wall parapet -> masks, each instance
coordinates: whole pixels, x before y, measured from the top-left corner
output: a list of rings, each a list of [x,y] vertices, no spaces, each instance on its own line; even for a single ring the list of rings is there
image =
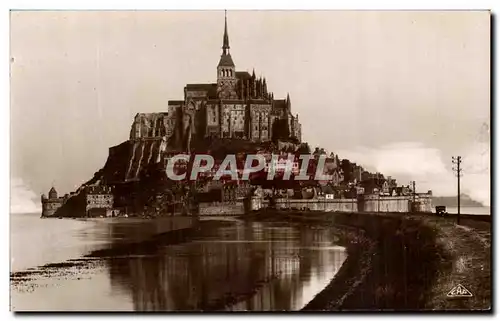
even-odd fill
[[[326,199],[322,198],[310,199],[293,199],[279,198],[274,201],[276,209],[287,209],[342,212],[409,212],[413,211],[420,212],[432,212],[432,196],[428,194],[422,194],[415,197],[415,201],[413,204],[413,196],[392,196],[370,195],[362,195],[356,199]],[[250,210],[258,210],[269,206],[269,201],[265,200],[261,197],[252,197],[250,204]]]

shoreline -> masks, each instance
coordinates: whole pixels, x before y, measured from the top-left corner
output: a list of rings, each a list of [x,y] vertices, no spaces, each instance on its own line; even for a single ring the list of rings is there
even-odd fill
[[[304,307],[301,311],[335,311],[394,310],[398,311],[413,310],[488,310],[491,306],[491,256],[477,257],[470,257],[471,252],[482,254],[481,247],[491,246],[491,225],[486,218],[477,216],[463,217],[462,226],[455,226],[455,217],[441,218],[434,215],[418,215],[402,214],[313,212],[261,211],[234,218],[246,221],[282,222],[304,225],[328,225],[340,239],[338,244],[346,248],[348,255],[346,260],[334,278]],[[94,265],[109,257],[126,256],[152,251],[160,244],[179,244],[203,233],[203,226],[225,223],[216,219],[199,222],[194,226],[158,234],[146,242],[130,243],[94,251],[80,258],[58,263],[52,263],[25,271],[11,273],[11,283],[27,281],[32,277],[50,274],[57,268],[72,267],[80,268],[88,264]],[[446,294],[458,281],[474,293],[473,299],[450,300],[446,298]],[[473,234],[475,230],[482,231],[483,234]],[[460,232],[454,240],[451,235]],[[468,262],[475,265],[467,267]],[[479,259],[481,264],[477,265]]]
[[[331,282],[304,307],[302,311],[357,311],[380,310],[389,311],[478,310],[491,311],[491,272],[490,268],[491,256],[484,251],[479,252],[477,248],[490,242],[491,236],[491,225],[486,218],[473,215],[462,218],[460,227],[455,224],[455,216],[448,218],[440,218],[432,214],[426,215],[367,213],[349,213],[265,211],[248,216],[248,220],[265,221],[284,221],[307,225],[327,224],[339,232],[342,245],[347,247],[348,256],[346,261]],[[473,298],[450,299],[445,295],[457,284],[465,284],[474,294]],[[460,235],[460,231],[472,235],[468,239]],[[480,236],[473,236],[476,228]]]
[[[214,221],[207,220],[201,221],[189,227],[173,229],[151,235],[151,237],[145,240],[103,245],[103,247],[91,251],[78,257],[71,258],[63,261],[51,262],[21,270],[15,271],[10,270],[10,283],[14,285],[34,279],[32,278],[55,275],[58,269],[72,268],[81,269],[88,267],[94,267],[103,263],[100,261],[115,257],[125,257],[132,256],[136,254],[153,253],[161,246],[170,245],[176,245],[186,242],[203,233],[203,227],[215,224],[220,225],[226,224],[229,222],[221,220],[214,223]],[[144,219],[144,221],[151,221],[151,219]]]

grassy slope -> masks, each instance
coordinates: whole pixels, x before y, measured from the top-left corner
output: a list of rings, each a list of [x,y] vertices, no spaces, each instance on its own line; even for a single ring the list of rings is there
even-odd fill
[[[456,225],[454,219],[439,219],[432,217],[423,218],[426,225],[431,226],[436,232],[436,241],[452,258],[448,263],[449,269],[447,273],[441,273],[433,287],[427,302],[427,307],[433,309],[478,309],[482,310],[490,308],[491,302],[491,223],[465,219],[461,220],[461,225]],[[463,299],[449,299],[445,294],[458,284],[462,284],[472,293],[474,297]]]

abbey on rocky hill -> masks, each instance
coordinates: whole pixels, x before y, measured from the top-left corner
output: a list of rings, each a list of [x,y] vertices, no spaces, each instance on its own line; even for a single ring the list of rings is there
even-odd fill
[[[168,112],[150,113],[140,113],[136,115],[130,133],[130,140],[136,140],[165,137],[169,138],[177,132],[190,132],[190,136],[201,138],[236,138],[245,139],[255,142],[266,142],[275,138],[301,141],[301,126],[299,122],[298,115],[294,116],[291,111],[291,103],[289,95],[284,99],[274,99],[273,93],[267,90],[266,78],[257,78],[254,71],[251,76],[247,71],[237,71],[229,50],[229,39],[227,25],[227,16],[225,19],[222,52],[220,60],[217,66],[217,82],[204,84],[187,84],[184,88],[184,100],[169,100],[168,105]]]

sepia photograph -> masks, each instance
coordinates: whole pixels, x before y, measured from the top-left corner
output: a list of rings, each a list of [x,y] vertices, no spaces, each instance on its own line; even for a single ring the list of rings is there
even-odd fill
[[[492,312],[492,234],[490,122],[492,107],[492,11],[486,10],[9,10],[10,176],[9,252],[10,264],[10,310],[14,312],[347,312]]]

